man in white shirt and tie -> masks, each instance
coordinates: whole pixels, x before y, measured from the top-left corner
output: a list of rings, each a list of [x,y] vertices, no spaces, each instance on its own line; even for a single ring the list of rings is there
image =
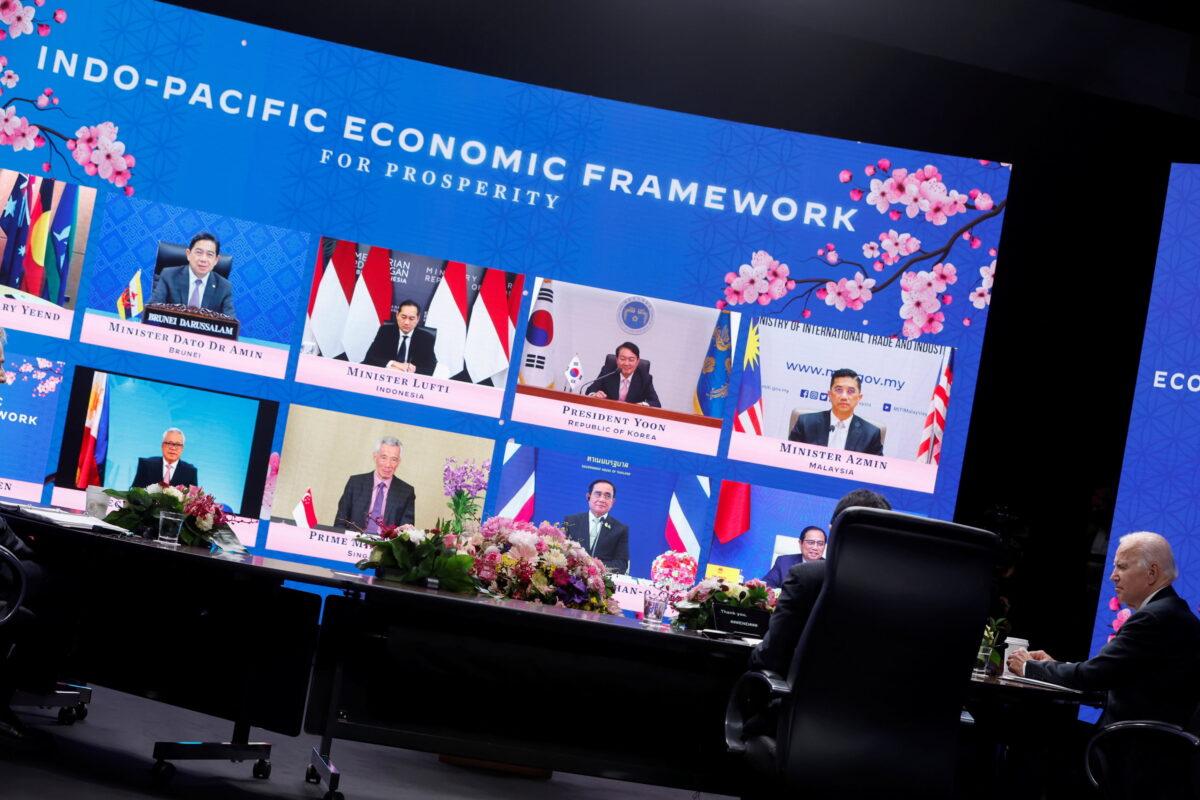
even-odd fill
[[[232,284],[224,277],[213,271],[220,258],[220,243],[215,235],[207,232],[202,232],[193,236],[186,250],[187,266],[165,268],[155,279],[150,303],[155,304],[171,304],[211,310],[231,317],[236,316],[232,296]]]
[[[587,493],[588,512],[566,516],[563,526],[569,537],[583,545],[591,555],[600,559],[611,572],[624,573],[628,571],[629,561],[628,539],[629,535],[629,526],[611,516],[610,511],[615,502],[616,486],[606,479],[596,479],[589,485]]]
[[[862,379],[853,369],[841,368],[832,373],[828,396],[831,404],[831,410],[800,415],[789,434],[788,440],[838,449],[883,456],[882,430],[854,413],[862,397]]]
[[[418,327],[423,313],[420,306],[415,300],[405,299],[397,307],[394,321],[381,325],[362,362],[367,365],[424,375],[432,375],[437,364],[435,352],[436,336],[430,329]]]
[[[185,433],[177,427],[169,427],[163,434],[161,443],[162,457],[139,458],[136,473],[132,486],[144,488],[154,485],[185,486],[198,485],[198,472],[195,466],[181,459],[186,441]]]

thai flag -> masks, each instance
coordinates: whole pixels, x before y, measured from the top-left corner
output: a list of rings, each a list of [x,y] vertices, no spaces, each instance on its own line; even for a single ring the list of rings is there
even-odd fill
[[[666,543],[669,548],[678,552],[686,552],[699,559],[700,553],[700,544],[696,532],[702,528],[711,492],[710,480],[706,477],[679,475],[671,498],[668,517],[665,530]]]
[[[760,343],[758,323],[751,323],[744,354],[742,374],[734,423],[734,430],[738,432],[749,433],[759,436],[763,435],[763,403],[760,364]]]
[[[506,444],[499,490],[499,501],[496,515],[523,521],[533,520],[535,502],[536,448],[509,440]]]
[[[953,365],[954,351],[948,348],[939,371],[939,379],[932,396],[929,410],[915,459],[928,463],[940,464],[940,455],[945,428],[945,423],[949,402],[954,369]]]

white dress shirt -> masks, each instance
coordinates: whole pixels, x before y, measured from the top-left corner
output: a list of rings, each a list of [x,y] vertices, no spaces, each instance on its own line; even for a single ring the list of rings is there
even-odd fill
[[[849,428],[854,418],[853,414],[844,421],[838,419],[831,414],[830,421],[833,428],[829,434],[828,447],[834,449],[845,449]]]

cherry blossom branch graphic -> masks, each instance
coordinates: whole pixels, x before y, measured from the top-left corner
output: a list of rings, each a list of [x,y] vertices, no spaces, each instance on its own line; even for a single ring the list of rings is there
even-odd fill
[[[843,259],[834,242],[827,243],[804,261],[816,260],[832,266],[856,269],[852,277],[792,277],[790,268],[763,250],[754,252],[749,263],[725,275],[724,298],[715,304],[720,308],[752,303],[767,307],[801,286],[807,286],[771,314],[782,315],[794,302],[803,301],[802,318],[811,318],[810,300],[815,297],[840,311],[861,311],[872,298],[899,280],[901,300],[898,314],[902,322],[900,333],[910,340],[943,331],[946,316],[941,309],[954,301],[946,289],[959,281],[958,269],[949,260],[954,247],[963,241],[970,250],[982,248],[983,241],[975,232],[979,225],[1002,214],[1008,199],[997,201],[976,187],[965,193],[947,187],[937,166],[929,165],[913,170],[893,167],[886,157],[863,168],[870,188],[852,187],[849,192],[852,201],[867,203],[894,223],[920,216],[934,226],[945,226],[951,217],[979,212],[951,233],[939,247],[925,250],[915,234],[890,228],[861,246],[864,262]],[[992,263],[979,267],[980,283],[969,295],[970,302],[978,311],[989,305],[996,260],[996,248],[987,249]],[[874,272],[892,271],[882,282],[867,277],[867,261]],[[855,175],[845,168],[838,173],[839,183],[850,183]],[[963,326],[971,325],[971,317],[963,317]],[[929,269],[914,269],[930,261]],[[992,162],[980,161],[985,168]]]
[[[122,189],[127,196],[133,195],[132,174],[136,159],[118,138],[118,127],[110,121],[80,127],[70,135],[19,114],[14,104],[22,102],[30,104],[38,113],[58,111],[67,116],[52,88],[47,87],[36,98],[12,97],[0,106],[0,146],[10,146],[18,152],[46,147],[63,162],[70,174],[75,176],[72,160],[90,176],[96,175]],[[0,0],[0,26],[0,40],[32,34],[37,8],[20,0]],[[21,76],[8,67],[8,57],[0,54],[0,95],[18,85]],[[50,36],[51,26],[45,22],[35,25],[38,36]],[[66,10],[58,9],[51,15],[56,23],[63,24],[67,18]],[[50,172],[51,161],[42,163],[43,172]],[[61,143],[71,153],[69,158],[60,148]],[[46,0],[33,0],[38,7],[42,6]]]

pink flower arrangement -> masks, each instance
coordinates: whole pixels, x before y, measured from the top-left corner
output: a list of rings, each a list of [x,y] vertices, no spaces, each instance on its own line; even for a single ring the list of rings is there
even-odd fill
[[[601,561],[589,555],[582,545],[568,537],[563,529],[547,522],[536,524],[494,516],[481,526],[471,525],[456,542],[460,553],[470,554],[475,560],[472,571],[486,592],[499,596],[610,614],[620,614],[619,604],[613,597],[613,585]]]
[[[741,584],[714,577],[701,581],[687,591],[683,600],[675,603],[677,613],[676,624],[681,627],[695,629],[707,627],[713,618],[712,604],[721,604],[773,612],[778,602],[778,592],[759,579],[754,579]]]
[[[730,272],[725,275],[724,299],[717,302],[717,308],[755,303],[766,305],[784,296],[796,286],[795,281],[790,278],[790,269],[787,264],[781,263],[764,250],[760,250],[753,253],[749,264],[743,264],[736,273]],[[826,257],[830,264],[837,263],[837,254],[831,250]]]
[[[677,593],[681,593],[695,582],[698,569],[698,560],[689,553],[669,550],[655,558],[651,565],[650,578],[655,584],[663,587],[672,593],[672,598]]]

